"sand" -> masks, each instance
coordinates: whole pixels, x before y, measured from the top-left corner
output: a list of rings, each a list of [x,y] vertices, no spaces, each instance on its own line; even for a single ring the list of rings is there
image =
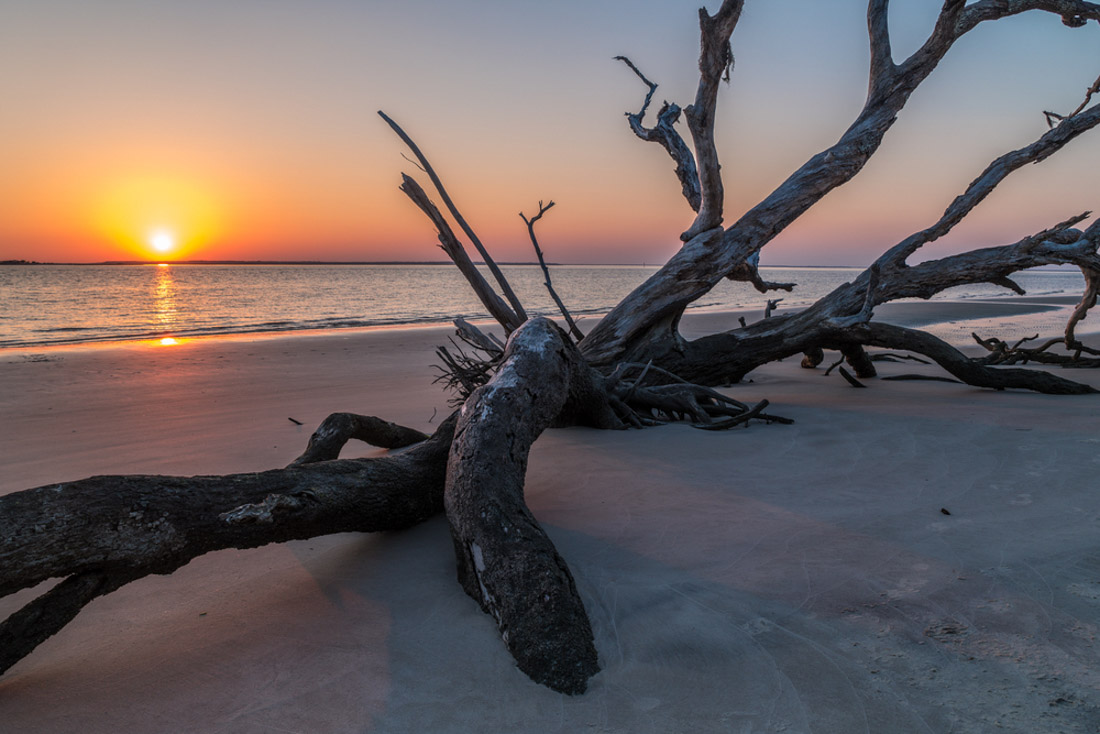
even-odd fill
[[[446,523],[439,517],[405,533],[337,536],[204,556],[169,577],[146,578],[91,604],[65,629],[0,678],[0,732],[990,732],[1095,732],[1100,724],[1100,557],[1099,396],[1055,397],[930,382],[875,382],[864,391],[788,360],[757,371],[730,393],[744,400],[766,399],[797,423],[710,433],[679,426],[624,432],[548,430],[531,453],[527,501],[570,564],[592,620],[602,668],[583,697],[565,697],[532,683],[516,670],[492,623],[457,586]],[[0,493],[101,473],[221,473],[283,466],[300,452],[313,426],[335,409],[367,413],[428,430],[446,414],[446,397],[432,383],[432,349],[449,331],[426,328],[269,338],[199,340],[177,345],[0,352]],[[891,317],[919,323],[925,306],[949,309],[950,322],[987,309],[970,304],[902,304]],[[734,318],[712,313],[687,324],[699,331]],[[882,374],[938,369],[885,363]],[[1100,372],[1070,373],[1100,388]],[[0,615],[10,611],[20,598],[0,600]],[[344,455],[373,455],[365,446]]]

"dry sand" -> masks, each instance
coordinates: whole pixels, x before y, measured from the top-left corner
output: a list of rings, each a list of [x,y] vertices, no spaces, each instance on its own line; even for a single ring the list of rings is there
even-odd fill
[[[169,577],[146,578],[91,604],[65,629],[0,678],[0,732],[634,732],[1096,732],[1100,726],[1100,496],[1100,396],[1056,397],[927,382],[875,382],[864,391],[787,361],[761,369],[731,392],[746,401],[765,398],[797,423],[710,433],[677,426],[641,431],[552,430],[532,451],[527,501],[571,565],[594,626],[602,668],[583,697],[564,697],[532,683],[516,670],[491,622],[456,585],[447,526],[441,517],[401,534],[345,535],[205,556]],[[165,348],[142,345],[0,353],[0,493],[100,473],[221,473],[283,466],[299,453],[313,427],[332,410],[363,412],[429,430],[446,412],[445,397],[432,383],[432,346],[445,341],[446,329],[416,329],[241,340],[201,340]],[[916,323],[937,307],[960,319],[983,306],[972,304],[897,306],[891,317]],[[714,313],[693,320],[696,331],[736,319]],[[885,363],[883,374],[938,369]],[[1100,387],[1100,373],[1070,374]],[[9,612],[20,598],[0,600],[0,614]]]

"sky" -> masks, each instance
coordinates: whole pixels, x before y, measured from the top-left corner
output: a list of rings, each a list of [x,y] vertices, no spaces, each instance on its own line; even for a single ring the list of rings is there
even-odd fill
[[[403,126],[425,151],[465,215],[498,261],[529,261],[533,255],[519,212],[533,214],[542,200],[558,204],[539,224],[538,237],[551,262],[659,264],[675,252],[691,216],[664,150],[633,137],[623,113],[639,109],[646,87],[612,56],[625,54],[660,86],[656,98],[689,104],[697,84],[698,0],[406,0],[4,0],[0,13],[0,259],[76,262],[140,259],[194,259],[358,261],[443,259],[430,224],[397,189],[402,171],[419,174],[376,111],[382,109]],[[874,158],[856,179],[827,197],[763,250],[764,265],[864,265],[903,237],[934,222],[954,197],[998,154],[1030,143],[1046,129],[1042,110],[1071,111],[1100,71],[1100,26],[1068,29],[1055,17],[1033,12],[980,27],[960,41],[912,99]],[[750,208],[814,153],[836,141],[863,104],[867,80],[866,0],[750,0],[732,40],[736,64],[732,82],[720,90],[717,137],[726,185],[726,222]],[[1100,204],[1100,132],[1093,132],[1045,163],[1016,173],[951,236],[921,255],[931,257],[1017,239]],[[891,16],[897,60],[915,48],[933,23],[940,0],[894,0]]]

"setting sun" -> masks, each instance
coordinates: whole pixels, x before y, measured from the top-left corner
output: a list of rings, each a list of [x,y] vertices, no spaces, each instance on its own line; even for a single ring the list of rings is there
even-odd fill
[[[88,200],[89,228],[119,250],[115,256],[124,259],[185,259],[220,237],[224,224],[223,198],[216,184],[200,176],[160,174],[125,173],[104,182],[93,197]]]
[[[171,232],[163,229],[154,231],[150,236],[149,243],[152,248],[159,253],[170,253],[175,247],[175,235]]]

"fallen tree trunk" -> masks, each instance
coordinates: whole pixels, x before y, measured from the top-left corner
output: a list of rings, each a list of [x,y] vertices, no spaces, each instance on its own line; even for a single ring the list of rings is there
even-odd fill
[[[599,670],[591,627],[568,567],[524,503],[523,491],[530,446],[564,409],[574,386],[592,382],[594,376],[566,335],[546,319],[532,319],[511,337],[502,367],[488,384],[476,389],[461,409],[450,455],[445,502],[458,564],[458,578],[465,591],[497,622],[503,640],[521,668],[532,679],[558,691],[574,694],[584,692],[589,677]],[[613,418],[606,401],[588,416],[597,426]]]
[[[430,436],[374,417],[342,413],[330,415],[312,436],[305,452],[289,468],[257,473],[217,476],[100,476],[0,496],[0,597],[55,579],[62,581],[0,623],[0,673],[6,670],[69,622],[89,602],[143,576],[171,573],[204,553],[229,548],[246,548],[333,533],[401,530],[446,510],[456,548],[460,583],[500,625],[503,639],[522,670],[537,681],[564,693],[579,693],[598,669],[590,624],[567,567],[524,503],[523,488],[529,450],[536,437],[551,424],[579,424],[602,428],[624,427],[610,404],[609,383],[585,363],[568,337],[548,319],[532,319],[511,336],[498,373]],[[414,444],[402,453],[381,458],[337,460],[340,449],[351,437],[393,449]]]
[[[246,548],[340,532],[364,532],[406,529],[442,511],[447,458],[456,419],[447,419],[429,439],[400,454],[379,458],[308,463],[268,472],[217,476],[174,477],[158,476],[99,476],[0,496],[0,597],[60,577],[63,581],[0,623],[0,673],[6,670],[70,621],[85,604],[130,582],[152,574],[168,574],[207,552],[230,548]]]

